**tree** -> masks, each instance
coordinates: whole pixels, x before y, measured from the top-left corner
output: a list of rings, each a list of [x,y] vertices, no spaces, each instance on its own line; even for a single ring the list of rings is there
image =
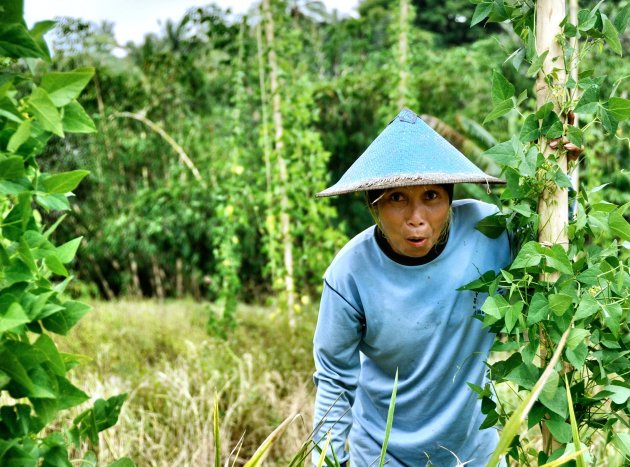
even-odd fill
[[[73,260],[83,238],[78,237],[59,245],[52,243],[51,236],[71,208],[70,199],[72,192],[89,172],[82,170],[54,173],[42,171],[37,159],[52,136],[62,138],[68,133],[90,133],[95,131],[94,124],[76,99],[93,76],[95,70],[87,68],[66,72],[47,71],[50,54],[42,36],[55,24],[49,21],[38,23],[29,31],[23,21],[23,1],[11,0],[2,3],[0,60],[4,82],[0,95],[0,132],[4,135],[0,144],[0,309],[0,389],[3,394],[3,404],[0,408],[0,462],[4,465],[50,465],[71,466],[69,446],[81,449],[87,443],[92,451],[98,451],[98,433],[116,423],[126,394],[98,400],[75,418],[71,426],[62,417],[63,412],[84,403],[89,397],[69,380],[68,372],[81,362],[79,357],[61,353],[50,334],[65,335],[91,308],[86,304],[68,299],[64,292],[72,278],[66,266]],[[94,452],[88,452],[84,459],[90,463],[98,460]],[[36,76],[31,71],[38,63],[43,74]],[[127,459],[119,461],[118,465],[134,465]],[[64,426],[65,430],[53,427],[57,424]],[[31,70],[24,64],[31,60]]]

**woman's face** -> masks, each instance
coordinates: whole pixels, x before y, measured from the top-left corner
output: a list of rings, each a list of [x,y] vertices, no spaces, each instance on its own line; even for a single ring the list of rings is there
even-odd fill
[[[387,189],[376,205],[376,209],[382,231],[393,250],[399,254],[411,257],[423,257],[436,245],[448,219],[450,204],[449,196],[445,188],[439,185],[425,185]]]

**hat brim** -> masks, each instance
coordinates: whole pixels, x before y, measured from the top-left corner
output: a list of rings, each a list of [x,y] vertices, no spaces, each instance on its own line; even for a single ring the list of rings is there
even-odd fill
[[[425,173],[421,175],[404,175],[394,176],[364,180],[358,183],[350,184],[345,183],[341,186],[334,185],[316,194],[317,197],[326,197],[357,192],[362,192],[371,190],[395,188],[397,187],[440,184],[468,183],[485,184],[504,184],[507,182],[501,179],[484,174],[484,175],[459,174],[433,173]]]

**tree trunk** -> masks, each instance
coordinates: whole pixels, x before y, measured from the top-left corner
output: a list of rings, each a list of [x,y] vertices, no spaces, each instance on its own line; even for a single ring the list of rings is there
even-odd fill
[[[289,316],[293,317],[295,300],[294,295],[293,250],[289,211],[289,201],[287,192],[288,174],[286,162],[284,158],[283,123],[280,92],[278,80],[278,68],[277,59],[274,47],[274,24],[269,0],[262,0],[262,6],[265,18],[265,30],[268,49],[267,55],[269,67],[270,88],[272,99],[272,114],[274,126],[274,145],[278,168],[278,195],[280,203],[280,232],[283,249],[284,275],[283,279]]]
[[[156,296],[161,300],[165,299],[165,294],[162,279],[162,275],[158,264],[154,257],[152,258],[152,262],[153,282]]]
[[[130,255],[130,264],[132,283],[132,296],[142,297],[142,291],[139,278],[137,262],[134,254],[132,252]]]
[[[539,0],[536,4],[536,49],[538,56],[548,50],[546,58],[536,80],[537,109],[541,107],[548,102],[554,102],[554,112],[560,116],[560,101],[564,97],[553,94],[553,86],[548,85],[544,78],[551,76],[552,71],[556,73],[556,82],[564,83],[565,77],[562,50],[554,38],[563,31],[560,25],[565,16],[565,0]],[[540,217],[539,234],[539,242],[546,245],[560,244],[567,249],[568,241],[566,227],[568,223],[568,199],[566,189],[560,189],[554,183],[545,187],[538,202],[538,213]],[[555,153],[561,170],[566,174],[567,166],[566,153],[559,148],[556,152],[549,146],[549,142],[545,138],[541,142],[541,150],[546,158]],[[548,456],[554,450],[556,444],[545,423],[541,423],[543,450]],[[542,362],[546,362],[548,350],[545,344],[545,337],[541,335],[540,355]],[[557,281],[559,273],[545,274],[543,280],[550,282]]]

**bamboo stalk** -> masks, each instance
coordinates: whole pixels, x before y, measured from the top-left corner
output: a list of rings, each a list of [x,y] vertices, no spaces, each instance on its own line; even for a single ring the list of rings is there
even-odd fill
[[[565,0],[539,0],[536,4],[536,48],[538,56],[548,50],[546,58],[536,80],[537,108],[550,101],[554,103],[554,110],[559,116],[561,96],[555,94],[553,88],[548,85],[545,78],[549,76],[555,76],[554,82],[564,82],[565,75],[561,47],[554,38],[563,32],[560,24],[565,16]],[[560,244],[566,249],[568,245],[568,239],[566,229],[568,222],[568,204],[567,191],[552,184],[544,190],[538,204],[538,212],[540,217],[539,236],[539,241],[547,245]],[[541,147],[543,154],[547,158],[553,153],[557,154],[559,168],[566,174],[567,168],[566,153],[562,150],[555,151],[549,146],[548,141],[542,140]],[[550,274],[545,279],[551,282],[558,278],[558,274]]]
[[[565,0],[539,0],[536,4],[536,51],[538,55],[548,52],[542,67],[537,76],[536,85],[537,108],[541,107],[548,102],[552,102],[554,106],[554,112],[560,116],[560,103],[564,96],[554,89],[553,83],[564,83],[565,77],[562,49],[555,37],[563,32],[560,24],[565,16]],[[538,213],[540,217],[539,232],[539,242],[546,245],[561,244],[565,249],[569,246],[566,228],[568,221],[568,198],[566,189],[561,189],[554,184],[550,184],[544,189],[538,202]],[[541,150],[545,158],[549,158],[552,154],[556,154],[557,162],[561,170],[566,174],[567,166],[566,153],[559,146],[557,151],[550,147],[549,142],[544,137],[541,142]],[[548,455],[553,451],[555,445],[553,437],[545,424],[541,424],[543,443],[543,451]],[[540,357],[543,363],[546,361],[548,349],[544,344],[545,338],[541,335]],[[552,283],[560,277],[558,272],[543,274],[542,280]],[[551,87],[547,80],[549,76],[553,78]]]
[[[406,99],[408,84],[409,73],[408,68],[408,48],[409,16],[409,0],[400,0],[399,28],[398,45],[398,58],[399,72],[398,95],[398,109],[400,110],[406,106]]]
[[[280,203],[280,231],[283,250],[284,274],[283,278],[286,296],[286,303],[290,318],[294,314],[295,295],[293,261],[293,244],[289,212],[290,206],[287,192],[288,176],[287,164],[284,158],[283,119],[281,108],[281,98],[278,79],[279,72],[275,48],[274,27],[273,16],[271,11],[270,0],[262,0],[262,7],[265,18],[265,32],[268,49],[267,57],[269,66],[270,89],[272,100],[272,117],[274,125],[274,144],[278,169],[278,195]]]

